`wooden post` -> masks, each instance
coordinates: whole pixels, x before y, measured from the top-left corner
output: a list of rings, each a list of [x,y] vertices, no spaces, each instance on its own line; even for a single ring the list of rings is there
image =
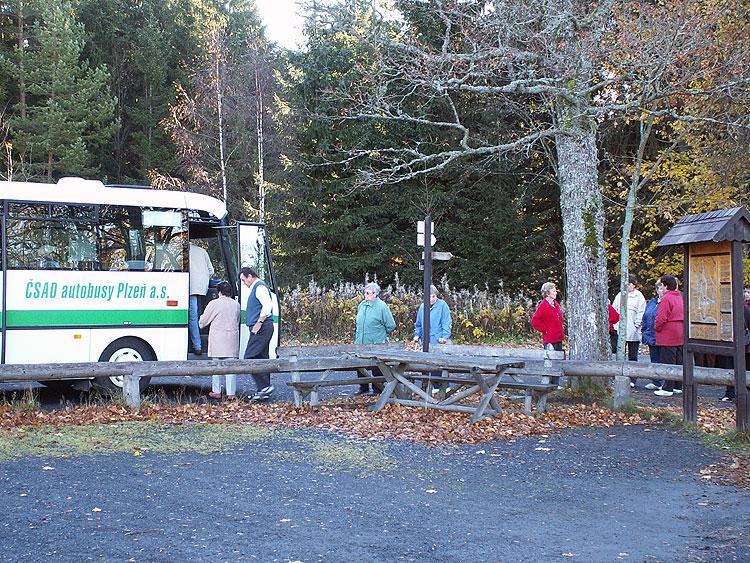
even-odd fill
[[[614,377],[614,394],[613,405],[615,409],[621,409],[627,407],[630,401],[630,378],[623,375],[622,372]],[[624,366],[625,360],[618,360],[622,369]]]
[[[296,353],[292,353],[288,358],[289,363],[292,367],[291,374],[292,382],[297,382],[301,381],[300,374],[299,370],[297,369],[298,357]],[[304,398],[302,392],[295,387],[293,387],[293,392],[294,402],[295,406],[299,407],[303,405]]]
[[[683,317],[683,328],[684,332],[682,361],[683,371],[682,383],[683,391],[683,420],[688,423],[697,424],[697,397],[698,391],[694,376],[694,351],[690,343],[690,258],[689,245],[685,244],[683,248],[683,261],[684,267],[682,285],[683,304],[684,308]]]
[[[743,272],[742,243],[738,241],[732,241],[732,287],[734,354],[735,391],[736,417],[736,429],[740,431],[748,430],[750,423],[748,416],[748,395],[746,383],[745,338],[743,287]]]
[[[688,423],[697,424],[697,387],[694,376],[694,352],[684,345],[683,350],[683,420]]]
[[[432,245],[431,240],[432,232],[431,215],[426,215],[424,223],[425,227],[424,240],[424,265],[423,288],[423,302],[422,347],[422,352],[429,352],[430,340],[430,287],[432,283]]]
[[[140,376],[134,370],[134,373],[125,375],[123,378],[123,392],[126,403],[130,408],[137,409],[141,407],[140,386]]]

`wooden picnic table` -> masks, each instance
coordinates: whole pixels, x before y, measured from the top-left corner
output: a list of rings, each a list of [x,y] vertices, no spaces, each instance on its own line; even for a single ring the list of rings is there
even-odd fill
[[[471,423],[490,415],[499,414],[502,410],[495,394],[506,369],[524,367],[524,362],[520,360],[483,357],[460,357],[444,354],[404,351],[357,352],[356,357],[375,360],[385,380],[384,388],[372,410],[378,411],[384,408],[386,404],[397,404],[430,408],[448,411],[472,413]],[[429,384],[426,390],[416,383],[425,376],[413,376],[409,372],[440,372],[445,375],[430,378],[440,383],[451,383],[457,386],[449,392],[434,398]],[[475,394],[480,397],[477,405],[459,404],[463,399],[472,398]],[[417,395],[421,400],[411,398],[413,394]],[[464,374],[463,377],[449,374]]]
[[[390,345],[341,345],[318,347],[290,347],[283,349],[281,354],[293,367],[298,361],[300,369],[291,368],[292,381],[287,384],[294,390],[295,405],[301,405],[307,400],[314,406],[320,406],[319,390],[325,387],[376,384],[383,387],[381,394],[371,410],[380,411],[387,403],[472,413],[472,422],[501,412],[498,390],[522,391],[526,413],[532,414],[532,400],[536,399],[537,412],[544,412],[548,394],[558,386],[550,383],[550,376],[558,375],[560,371],[536,366],[525,370],[525,361],[519,358],[410,351]],[[335,378],[336,373],[354,369],[358,372],[359,377]],[[318,371],[316,379],[304,379],[300,376],[307,371]],[[303,368],[314,360],[319,369],[311,370]],[[377,368],[382,374],[371,373]],[[536,377],[541,377],[541,382],[537,382]],[[433,388],[438,393],[433,397]],[[421,388],[426,381],[426,389]]]

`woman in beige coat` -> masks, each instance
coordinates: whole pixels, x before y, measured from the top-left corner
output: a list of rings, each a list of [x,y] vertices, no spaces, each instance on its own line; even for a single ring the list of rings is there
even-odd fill
[[[218,359],[238,358],[239,350],[239,329],[240,307],[239,303],[233,299],[231,287],[228,282],[223,282],[218,285],[219,298],[209,302],[199,320],[199,324],[201,328],[211,325],[208,342],[208,357]],[[212,380],[212,391],[208,396],[215,399],[220,399],[222,395],[222,377],[226,377],[226,393],[228,401],[235,399],[236,387],[236,375],[213,375]]]

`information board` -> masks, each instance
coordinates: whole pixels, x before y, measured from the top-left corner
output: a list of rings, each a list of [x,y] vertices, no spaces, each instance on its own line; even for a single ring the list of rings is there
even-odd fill
[[[689,273],[688,318],[689,338],[694,339],[733,342],[732,305],[731,260],[731,242],[716,243],[708,242],[706,243],[694,243],[689,246]]]

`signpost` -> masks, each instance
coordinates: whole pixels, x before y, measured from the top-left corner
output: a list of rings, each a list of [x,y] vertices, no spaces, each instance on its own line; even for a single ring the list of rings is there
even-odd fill
[[[433,251],[431,256],[432,260],[445,261],[449,260],[453,257],[452,253],[448,252],[443,252]],[[422,259],[424,260],[426,254],[422,253]],[[434,240],[434,235],[433,238]]]
[[[418,221],[417,226],[417,246],[425,246],[425,236],[426,232],[425,229],[428,222],[430,223],[430,231],[428,231],[430,240],[430,246],[435,246],[436,240],[431,228],[431,223],[430,216],[426,217],[425,221]]]
[[[432,226],[431,215],[426,215],[424,222],[418,222],[418,245],[419,243],[419,233],[420,223],[423,230],[422,235],[422,244],[424,247],[424,253],[423,300],[422,348],[423,352],[429,352],[430,332],[430,288],[432,281],[432,245],[437,241],[432,232]]]
[[[430,298],[430,288],[432,284],[432,260],[449,260],[454,256],[449,252],[436,252],[432,251],[432,247],[436,242],[436,238],[433,233],[433,228],[431,216],[427,215],[424,221],[418,221],[417,226],[417,246],[424,246],[424,250],[420,267],[424,271],[423,280],[423,304],[422,349],[425,353],[429,351],[430,335],[430,311],[431,307]]]

